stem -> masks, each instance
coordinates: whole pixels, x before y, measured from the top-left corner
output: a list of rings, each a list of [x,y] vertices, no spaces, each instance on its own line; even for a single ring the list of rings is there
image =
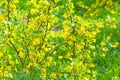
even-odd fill
[[[8,29],[10,32],[10,24],[9,26],[10,18],[10,0],[7,0],[7,4],[8,2],[7,7],[7,12],[8,24]]]
[[[43,47],[47,34],[48,30],[48,26],[49,20],[47,15],[47,23],[46,21],[47,24],[46,25],[45,34],[43,38],[43,40],[39,49],[38,48],[39,52],[40,52],[42,48],[42,45]],[[47,14],[49,14],[50,7],[49,5]],[[42,23],[41,24],[42,26]]]
[[[76,56],[75,51],[76,43],[73,39],[73,44],[72,49],[73,47],[72,51],[73,55],[72,54],[72,58],[75,58]],[[73,69],[73,74],[74,80],[76,80],[77,76],[76,78],[76,71],[75,73],[76,69],[73,67],[72,71]],[[75,25],[72,26],[72,31],[71,33],[74,37],[75,35]],[[71,14],[69,17],[70,19],[70,23],[73,24],[74,23],[72,19],[72,18]],[[68,10],[68,15],[70,10],[67,4],[66,6]]]
[[[5,68],[4,63],[4,57],[5,57],[3,53],[3,59],[2,57],[3,63],[2,67],[3,65],[3,77],[0,78],[2,79],[3,78],[4,79],[5,78],[4,75],[5,77],[4,72]]]
[[[19,59],[22,66],[23,68],[24,66],[24,65],[20,57],[19,56],[19,51],[17,51],[17,49],[13,43],[9,40],[9,43],[13,46],[11,46],[8,44],[14,51],[15,49],[15,53],[16,52]]]

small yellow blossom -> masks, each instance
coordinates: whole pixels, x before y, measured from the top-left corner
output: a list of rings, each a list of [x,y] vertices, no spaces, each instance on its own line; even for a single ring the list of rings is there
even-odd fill
[[[85,32],[85,27],[79,27],[78,30],[78,34],[84,34]]]
[[[57,52],[55,51],[53,52],[54,56]]]
[[[13,78],[13,76],[10,72],[8,75],[9,78]]]
[[[59,7],[55,7],[56,12],[58,12],[59,11]]]
[[[12,67],[10,66],[8,66],[6,67],[8,71],[10,71]]]
[[[34,62],[33,64],[36,68],[38,65],[38,63]]]
[[[112,18],[107,19],[110,21],[116,21],[116,18],[114,17]]]
[[[120,43],[116,42],[111,46],[114,48],[116,48],[119,44]]]
[[[67,13],[64,13],[63,15],[63,19],[64,17],[65,19],[69,17],[68,16]]]
[[[45,65],[45,66],[49,67],[51,63],[50,62],[46,62]]]
[[[35,45],[39,44],[40,43],[40,39],[39,38],[35,38],[32,43]]]
[[[8,55],[8,59],[12,59],[12,57],[9,53]]]
[[[100,44],[101,46],[105,46],[107,44],[105,42],[101,42]]]
[[[56,72],[55,74],[54,72],[50,74],[50,77],[54,79],[56,79]]]
[[[78,80],[89,80],[89,79],[85,77],[80,79]]]
[[[26,74],[30,71],[26,68],[23,69]]]
[[[109,27],[116,29],[117,25],[115,24],[114,24]]]
[[[99,28],[103,28],[104,26],[104,24],[105,23],[101,22],[97,24],[98,29]]]
[[[87,70],[87,73],[91,73],[91,71],[89,70]]]
[[[101,53],[100,55],[101,57],[105,57],[105,53]]]
[[[68,65],[66,68],[67,73],[68,72],[71,72],[73,68],[72,65]]]
[[[20,58],[23,58],[24,57],[24,53],[22,52],[20,52],[19,55]]]
[[[116,14],[116,11],[112,10],[111,13],[112,14]]]
[[[13,0],[14,2],[15,3],[19,3],[19,0]]]
[[[43,79],[46,79],[46,68],[41,68],[41,73],[42,71],[41,75]]]
[[[103,51],[106,51],[104,52],[108,51],[108,48],[107,47],[103,47]]]
[[[58,56],[58,59],[62,59],[64,57],[62,56]]]
[[[93,62],[92,64],[91,62],[90,67],[94,67],[95,66]]]
[[[50,50],[46,47],[44,47],[44,51],[47,52]]]
[[[4,19],[4,16],[0,13],[0,21],[1,23]]]
[[[91,45],[90,46],[89,45],[90,49],[95,50],[95,46]]]
[[[68,52],[65,56],[65,58],[70,58],[71,57],[71,53]]]
[[[86,57],[88,59],[92,59],[89,57],[91,56],[87,54]]]
[[[3,57],[3,54],[4,53],[0,52],[0,58]]]
[[[36,9],[31,9],[30,13],[33,15],[37,13],[39,11]]]
[[[57,3],[61,0],[54,0],[55,2],[56,3]]]
[[[94,15],[94,13],[90,13],[90,16],[93,17]]]

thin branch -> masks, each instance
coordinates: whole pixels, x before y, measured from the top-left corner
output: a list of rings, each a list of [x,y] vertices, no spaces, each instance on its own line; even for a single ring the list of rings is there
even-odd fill
[[[15,53],[16,52],[19,59],[22,66],[23,68],[24,66],[24,65],[20,57],[19,56],[19,52],[13,43],[9,40],[9,43],[13,46],[11,46],[8,44],[14,51],[15,49]]]

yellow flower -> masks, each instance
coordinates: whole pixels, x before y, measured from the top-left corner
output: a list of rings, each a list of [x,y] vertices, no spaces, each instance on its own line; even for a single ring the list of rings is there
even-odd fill
[[[107,47],[103,47],[103,51],[106,51],[104,52],[108,51],[108,48]]]
[[[67,73],[68,72],[71,72],[73,67],[70,65],[69,64],[66,68]]]
[[[85,32],[85,27],[79,27],[78,30],[78,34],[84,34]]]
[[[6,68],[9,72],[10,71],[12,67],[11,66],[7,66]]]
[[[1,23],[4,19],[4,16],[0,13],[0,21]]]
[[[57,3],[61,0],[54,0],[55,2],[56,3]]]
[[[95,50],[95,46],[91,45],[90,46],[89,45],[90,49]]]
[[[24,68],[23,71],[27,74],[29,71],[27,68]]]
[[[38,11],[38,9],[31,9],[30,13],[33,15],[37,13]]]
[[[32,23],[31,22],[28,26],[28,30],[35,28],[35,25]]]
[[[15,63],[14,62],[10,60],[9,63],[9,64],[14,65]]]
[[[101,53],[100,55],[101,57],[105,57],[105,53]]]
[[[48,56],[48,58],[46,58],[50,61],[52,61],[52,56]]]
[[[46,47],[44,47],[44,51],[47,52],[50,50]]]
[[[105,42],[101,42],[100,44],[101,46],[105,46],[107,44]]]
[[[101,22],[97,24],[97,27],[100,28],[104,27],[104,23],[102,22]]]
[[[55,7],[56,12],[58,12],[59,11],[59,7]]]
[[[89,79],[85,77],[80,79],[78,80],[89,80]]]
[[[94,13],[90,13],[91,18],[93,15],[94,17]]]
[[[116,18],[114,17],[112,18],[107,19],[110,21],[116,21]]]
[[[19,0],[14,0],[14,3],[19,3]]]
[[[13,76],[10,72],[8,75],[9,78],[13,78]]]
[[[109,27],[116,29],[117,25],[115,24],[114,24]]]
[[[36,45],[40,43],[40,39],[38,38],[36,38],[32,41],[33,45]]]
[[[116,14],[116,11],[112,10],[111,13],[112,14]]]
[[[38,65],[35,61],[33,64],[36,68]]]
[[[31,62],[30,61],[27,67],[30,68],[31,67],[33,63]]]
[[[23,58],[24,57],[24,53],[22,52],[20,52],[19,55],[20,58]]]
[[[49,67],[50,66],[50,62],[46,62],[45,65],[45,66]]]
[[[116,48],[119,44],[120,43],[116,42],[111,46],[114,48]]]
[[[93,62],[92,64],[91,62],[90,67],[94,67],[95,66]]]
[[[56,75],[53,71],[53,73],[51,73],[50,77],[54,79],[56,79]]]
[[[54,56],[57,52],[55,51],[53,52]]]
[[[88,59],[92,59],[89,57],[91,56],[87,54],[86,57]]]
[[[41,68],[41,72],[43,72],[41,74],[42,78],[46,80],[46,68]]]
[[[3,54],[4,53],[0,52],[0,58],[3,57]]]
[[[62,59],[64,57],[62,56],[58,56],[58,59]]]
[[[64,17],[65,19],[69,17],[68,16],[67,13],[64,13],[63,15],[63,19]]]
[[[71,53],[68,52],[65,56],[65,58],[70,58],[71,57]]]
[[[41,61],[43,59],[45,55],[42,51],[41,53],[37,53],[36,57]]]
[[[8,55],[8,59],[12,59],[12,57],[9,53]]]
[[[87,70],[87,73],[91,73],[91,71],[89,70]]]
[[[74,36],[70,36],[70,40],[72,41],[76,41],[76,37]]]

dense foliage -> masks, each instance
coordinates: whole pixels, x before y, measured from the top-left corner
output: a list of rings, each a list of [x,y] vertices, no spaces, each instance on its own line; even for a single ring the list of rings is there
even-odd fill
[[[120,37],[119,32],[120,34],[120,11],[119,0],[0,0],[0,80],[120,80],[120,62],[119,64],[120,58],[120,46],[119,48]]]

